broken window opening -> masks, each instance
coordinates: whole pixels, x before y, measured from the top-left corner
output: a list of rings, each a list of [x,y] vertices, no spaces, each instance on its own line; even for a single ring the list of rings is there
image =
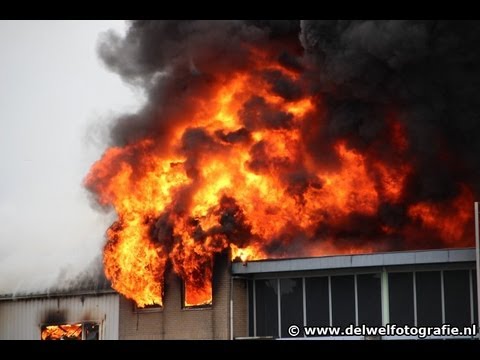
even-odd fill
[[[141,307],[137,305],[135,301],[133,301],[133,311],[136,312],[152,312],[161,311],[163,310],[163,306],[158,304],[148,304]]]
[[[63,324],[47,325],[43,325],[41,328],[41,340],[99,340],[99,324],[90,322],[84,322],[86,323]]]
[[[212,282],[207,280],[202,288],[196,284],[192,284],[186,281],[182,281],[182,308],[187,309],[207,309],[211,308],[213,303],[212,298]]]

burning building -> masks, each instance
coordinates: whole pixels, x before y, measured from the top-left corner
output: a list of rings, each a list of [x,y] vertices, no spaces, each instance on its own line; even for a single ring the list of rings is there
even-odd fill
[[[0,339],[55,340],[109,340],[118,339],[119,307],[119,296],[112,288],[103,275],[95,279],[85,278],[71,287],[52,289],[44,292],[34,293],[0,294]]]
[[[467,109],[474,109],[479,104],[467,78],[474,57],[457,55],[467,38],[473,42],[480,33],[478,23],[375,21],[345,22],[133,21],[125,38],[110,34],[100,43],[99,52],[106,64],[126,80],[145,89],[149,99],[141,111],[118,118],[111,129],[110,146],[87,174],[85,185],[99,205],[115,210],[117,219],[108,230],[104,256],[105,272],[115,289],[141,306],[162,305],[165,289],[164,277],[168,266],[185,282],[185,306],[209,305],[212,301],[213,257],[229,250],[233,259],[249,260],[473,246],[472,202],[478,191],[475,142],[467,141],[473,122]],[[457,97],[456,78],[462,79],[463,98]]]
[[[125,37],[107,32],[98,44],[101,59],[125,81],[143,90],[147,100],[141,111],[116,118],[111,125],[107,148],[99,160],[93,164],[83,183],[98,206],[116,213],[116,220],[107,230],[103,258],[105,274],[120,296],[120,338],[138,337],[175,338],[178,326],[193,319],[209,324],[207,333],[182,325],[180,337],[219,338],[253,335],[283,336],[282,291],[289,286],[295,295],[285,301],[303,305],[303,322],[309,322],[308,296],[313,286],[329,288],[329,323],[336,323],[335,299],[344,291],[350,306],[344,321],[362,322],[363,286],[380,295],[372,309],[377,323],[391,318],[396,305],[389,306],[390,266],[409,266],[411,276],[398,281],[413,290],[422,283],[442,292],[435,300],[446,316],[446,286],[458,277],[462,290],[471,311],[461,319],[473,317],[472,258],[450,249],[473,247],[473,202],[480,193],[479,142],[475,140],[479,102],[478,96],[480,26],[478,22],[401,21],[133,21]],[[297,275],[273,264],[298,264],[292,258],[325,256],[316,269],[300,266]],[[330,275],[324,265],[337,262],[356,259],[370,266],[342,266],[343,279]],[[416,262],[420,250],[430,250],[446,264],[424,272],[431,265],[428,259]],[[239,307],[239,319],[250,319],[248,327],[235,332],[235,319],[226,320],[219,313],[235,317],[232,307]],[[423,323],[421,289],[412,296],[416,322]],[[267,329],[256,316],[275,298],[278,304],[263,315],[277,327]],[[406,251],[390,264],[379,253]],[[270,274],[251,272],[257,262],[275,270]],[[235,262],[229,275],[229,261],[235,260],[250,264],[243,268]],[[143,333],[142,319],[156,331]],[[231,292],[249,294],[237,302]],[[121,322],[136,323],[135,330]],[[327,319],[326,311],[315,319]]]
[[[440,326],[444,324],[460,327],[467,327],[477,322],[478,314],[474,249],[451,249],[445,250],[414,251],[266,260],[231,263],[226,256],[217,256],[214,262],[212,282],[212,302],[192,307],[186,304],[185,282],[174,271],[168,271],[165,280],[165,294],[162,305],[140,307],[133,301],[107,287],[88,290],[45,294],[6,296],[0,297],[0,339],[85,340],[108,339],[231,339],[259,338],[272,339],[292,338],[288,331],[289,326],[338,326],[359,325],[378,326],[390,324],[416,326]],[[366,336],[332,336],[322,338],[339,338],[362,339]],[[383,336],[382,339],[419,338],[415,336]],[[303,332],[294,338],[305,339]],[[473,338],[471,333],[462,338]]]

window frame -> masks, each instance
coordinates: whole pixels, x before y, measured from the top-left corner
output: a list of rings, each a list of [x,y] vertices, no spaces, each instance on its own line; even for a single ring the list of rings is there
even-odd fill
[[[455,270],[467,270],[469,273],[469,298],[471,311],[470,311],[472,323],[475,322],[474,308],[476,297],[474,290],[474,278],[471,271],[475,271],[475,265],[470,263],[466,264],[462,263],[449,263],[440,265],[436,264],[402,265],[396,265],[385,267],[371,267],[352,269],[335,269],[293,272],[266,274],[254,274],[248,277],[249,285],[248,290],[253,292],[252,296],[247,298],[253,301],[251,308],[247,307],[248,326],[249,336],[257,337],[257,315],[256,302],[257,298],[255,282],[259,280],[277,280],[278,324],[278,334],[271,335],[276,338],[281,338],[281,304],[280,279],[285,278],[292,278],[301,279],[303,311],[303,324],[298,324],[298,326],[305,326],[308,322],[308,315],[306,309],[306,278],[325,277],[328,279],[329,318],[329,325],[332,326],[332,298],[331,279],[333,276],[350,275],[354,275],[355,301],[355,324],[357,327],[359,322],[358,317],[359,312],[358,303],[358,289],[357,276],[364,274],[380,274],[380,290],[381,312],[382,325],[389,323],[390,312],[389,305],[389,274],[407,272],[412,273],[413,283],[414,325],[417,326],[418,320],[417,308],[416,273],[426,271],[436,271],[440,272],[441,289],[442,323],[445,323],[445,306],[444,271]],[[252,325],[253,335],[250,331],[250,317],[254,323]],[[249,312],[253,310],[253,317]],[[387,338],[399,338],[397,337],[384,337]]]
[[[208,310],[214,309],[213,308],[214,304],[213,287],[212,290],[212,300],[211,302],[207,304],[195,305],[186,305],[185,301],[186,291],[186,284],[184,280],[181,280],[181,310],[184,311]]]

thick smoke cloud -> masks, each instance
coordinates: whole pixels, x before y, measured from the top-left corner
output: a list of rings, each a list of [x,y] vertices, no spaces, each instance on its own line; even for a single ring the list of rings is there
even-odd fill
[[[403,126],[408,140],[407,157],[412,159],[413,175],[408,177],[404,198],[398,203],[382,202],[375,217],[354,213],[344,222],[335,224],[319,223],[316,233],[320,237],[337,237],[344,242],[383,237],[382,224],[397,229],[407,224],[407,205],[424,201],[435,202],[450,201],[460,194],[460,184],[467,184],[477,195],[480,191],[480,143],[476,138],[479,129],[480,89],[480,22],[423,21],[133,21],[125,38],[109,33],[99,42],[99,54],[107,66],[127,82],[143,88],[149,101],[139,113],[123,115],[115,122],[111,130],[110,145],[123,147],[145,137],[154,140],[153,151],[162,151],[174,128],[193,119],[196,98],[209,98],[215,88],[210,85],[232,71],[248,69],[255,60],[255,48],[275,49],[278,63],[299,75],[299,82],[293,82],[271,69],[262,75],[271,85],[272,92],[289,101],[301,98],[306,93],[319,101],[316,106],[326,109],[325,118],[310,117],[301,130],[305,148],[321,169],[334,169],[339,166],[339,159],[331,150],[340,138],[345,140],[348,147],[388,163],[399,163],[399,154],[391,144],[389,120],[395,120]],[[261,97],[254,97],[245,103],[239,114],[245,126],[231,133],[217,131],[213,137],[203,129],[192,127],[185,132],[179,145],[181,153],[187,157],[186,168],[188,176],[194,180],[197,176],[197,159],[203,153],[221,152],[223,146],[252,142],[251,132],[260,129],[289,129],[292,123],[292,115],[279,109],[274,109]],[[268,171],[269,165],[280,169],[288,190],[300,199],[307,188],[322,188],[322,181],[300,166],[294,169],[280,159],[268,159],[266,145],[260,141],[250,148],[251,161],[246,165],[255,172]],[[251,233],[230,225],[228,213],[240,214],[233,199],[225,199],[219,207],[227,209],[222,229],[210,230],[224,235],[237,234],[242,239]],[[281,252],[286,242],[298,247],[308,237],[293,225],[285,236],[291,240],[277,239],[268,245],[270,252]],[[196,183],[183,191],[184,200],[177,200],[175,213],[183,211]],[[393,233],[386,247],[399,250],[409,246]],[[168,216],[164,215],[156,224],[156,233],[169,232]],[[136,165],[136,154],[130,154],[127,161]],[[197,238],[202,239],[208,234],[198,233]]]
[[[264,46],[276,46],[271,40],[280,37],[283,42],[286,36],[299,47],[298,39],[299,23],[287,21],[263,21],[250,23],[241,21],[137,21],[131,22],[130,29],[124,39],[120,38],[113,32],[105,34],[99,44],[98,52],[102,60],[111,70],[116,72],[127,82],[142,87],[147,93],[149,102],[139,114],[126,115],[118,120],[111,132],[111,145],[125,145],[147,135],[157,134],[156,141],[160,146],[162,139],[168,138],[169,130],[179,119],[192,118],[188,105],[192,97],[209,94],[212,90],[210,85],[216,75],[248,67],[252,60],[252,54],[247,45]],[[296,96],[294,87],[290,96]],[[278,84],[279,90],[286,85]]]
[[[478,88],[480,77],[480,52],[475,49],[480,37],[480,24],[476,22],[426,21],[302,21],[300,39],[308,57],[320,70],[319,75],[309,74],[316,80],[326,99],[334,105],[330,107],[329,132],[326,136],[347,136],[352,146],[359,148],[367,146],[382,134],[384,111],[393,106],[406,127],[411,151],[415,155],[417,176],[413,177],[409,186],[409,196],[421,200],[442,200],[456,195],[456,183],[467,181],[478,193],[480,160],[477,155],[480,149],[480,143],[474,140],[479,128],[478,117],[480,106]],[[315,153],[315,147],[313,143],[310,148]]]

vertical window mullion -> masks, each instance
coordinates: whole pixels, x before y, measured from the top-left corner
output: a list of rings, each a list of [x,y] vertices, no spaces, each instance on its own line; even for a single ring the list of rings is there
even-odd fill
[[[390,317],[389,294],[389,281],[388,274],[385,268],[383,268],[380,276],[381,276],[381,298],[382,320],[382,325],[386,326],[390,321]]]

